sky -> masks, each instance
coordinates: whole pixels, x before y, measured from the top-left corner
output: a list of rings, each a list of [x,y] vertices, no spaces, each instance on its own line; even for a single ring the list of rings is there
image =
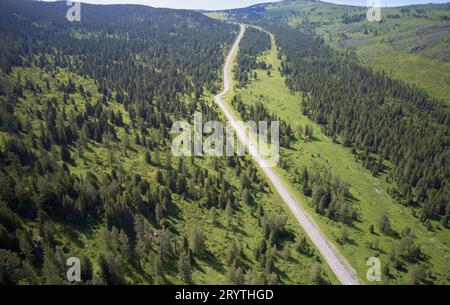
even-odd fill
[[[205,9],[210,10],[227,9],[245,7],[255,4],[270,2],[275,2],[278,0],[77,0],[85,3],[104,4],[140,4],[149,5],[155,7],[164,7],[182,9]],[[450,0],[380,0],[382,6],[398,6],[412,4],[435,3],[445,3],[450,2]],[[330,2],[340,4],[359,5],[364,6],[367,4],[367,0],[325,0],[326,2]]]

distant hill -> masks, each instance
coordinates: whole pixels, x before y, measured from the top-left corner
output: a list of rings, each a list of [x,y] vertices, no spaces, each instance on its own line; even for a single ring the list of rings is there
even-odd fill
[[[407,81],[426,90],[435,97],[450,102],[450,56],[448,51],[450,44],[450,4],[431,4],[381,9],[382,20],[380,23],[366,21],[367,8],[334,4],[315,1],[295,0],[274,3],[257,5],[241,9],[224,11],[220,13],[248,22],[256,22],[260,19],[312,28],[330,44],[337,48],[354,50],[359,56],[362,61],[380,71],[386,71],[399,79]],[[412,65],[416,69],[409,69]]]

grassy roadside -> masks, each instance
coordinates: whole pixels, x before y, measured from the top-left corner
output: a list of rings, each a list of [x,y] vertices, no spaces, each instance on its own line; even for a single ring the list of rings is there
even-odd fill
[[[295,218],[291,212],[277,192],[273,192],[273,188],[270,188],[270,192],[276,200],[270,203],[272,207],[275,206],[279,208],[281,207],[283,212],[287,214],[287,218],[290,225],[294,226],[296,231],[301,232],[302,235],[306,237],[310,244],[315,248],[312,243],[310,239],[299,226]],[[234,96],[239,92],[239,89],[236,89],[236,81],[232,76],[230,79],[230,89],[228,93],[225,97],[225,103],[229,106],[228,108],[233,114],[236,118],[240,118],[240,114],[231,106],[231,101]],[[326,263],[321,264],[321,265],[329,279],[329,283],[339,284],[339,281]],[[222,16],[220,13],[217,17],[213,12],[211,18],[217,18],[226,20],[226,16]],[[256,167],[261,177],[265,177],[262,169],[257,166]],[[233,59],[233,66],[237,64],[235,61],[238,53],[237,51]],[[273,36],[269,33],[272,38],[272,51],[274,48],[274,43]],[[208,100],[213,100],[212,95]],[[321,258],[318,257],[318,258],[321,263]],[[317,249],[314,250],[318,253]],[[232,70],[233,73],[233,67]]]
[[[233,94],[240,94],[245,104],[261,102],[272,112],[276,114],[291,124],[293,128],[299,125],[303,127],[307,124],[314,127],[314,141],[303,139],[294,143],[291,149],[282,149],[282,159],[291,166],[283,169],[278,167],[277,172],[286,183],[296,197],[313,217],[330,240],[334,241],[339,249],[357,271],[361,278],[365,281],[367,268],[366,263],[368,258],[373,256],[381,258],[382,265],[389,265],[391,275],[382,277],[384,281],[390,283],[409,283],[410,269],[415,263],[403,262],[403,267],[399,270],[390,266],[389,253],[393,244],[397,244],[404,229],[410,227],[417,238],[416,241],[426,254],[425,264],[437,279],[435,283],[449,283],[449,268],[443,270],[441,266],[448,266],[450,237],[448,233],[440,227],[438,223],[433,223],[432,232],[425,229],[418,219],[411,215],[411,210],[403,207],[394,202],[386,192],[390,185],[385,180],[386,176],[375,177],[359,163],[355,159],[349,150],[340,145],[333,142],[321,132],[320,128],[306,117],[300,114],[300,95],[291,93],[284,83],[284,79],[280,74],[278,70],[280,63],[277,58],[276,49],[273,42],[272,49],[260,58],[273,66],[270,77],[264,70],[256,70],[259,79],[252,81],[246,88],[236,89],[229,94],[228,101],[232,98]],[[320,170],[328,169],[350,184],[350,191],[354,198],[353,204],[358,212],[358,221],[347,227],[349,234],[349,242],[340,245],[337,241],[344,225],[319,215],[315,213],[309,199],[300,192],[301,186],[293,184],[292,180],[295,170],[301,170],[303,166]],[[380,217],[384,212],[388,212],[389,216],[393,221],[393,229],[399,236],[388,236],[379,232],[377,223]],[[375,233],[371,234],[368,227],[372,224],[376,227]],[[371,249],[370,244],[374,242],[378,243],[378,250]]]

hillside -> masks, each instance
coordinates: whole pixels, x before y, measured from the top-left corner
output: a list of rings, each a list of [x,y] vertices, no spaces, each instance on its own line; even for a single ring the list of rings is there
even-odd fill
[[[66,284],[67,257],[81,258],[82,284],[290,284],[337,283],[334,277],[281,201],[248,158],[177,158],[170,153],[172,123],[178,120],[191,121],[195,111],[202,112],[204,120],[222,119],[212,104],[212,95],[220,86],[219,72],[226,53],[236,34],[237,26],[213,20],[195,12],[158,9],[140,6],[105,6],[83,5],[83,23],[70,23],[65,20],[66,4],[23,1],[1,1],[0,9],[0,141],[0,284]]]
[[[368,284],[450,284],[450,230],[450,111],[449,4],[416,6],[382,9],[382,22],[365,21],[366,9],[304,0],[290,0],[219,12],[160,9],[136,5],[82,5],[82,22],[67,22],[67,3],[23,0],[1,0],[0,13],[0,284],[72,284],[66,276],[68,258],[75,257],[81,260],[81,285],[155,284],[162,285],[204,284],[267,285],[363,283]],[[255,156],[236,157],[176,156],[171,149],[178,134],[173,129],[181,122],[194,124],[195,113],[202,113],[202,123],[212,121],[224,122],[234,116],[245,121],[275,121],[279,123],[280,163],[269,171],[258,167],[262,162]],[[373,281],[368,275],[369,261],[380,259],[381,279]]]
[[[290,186],[299,202],[313,215],[323,231],[338,247],[364,280],[367,269],[366,261],[371,257],[381,258],[384,283],[448,283],[450,274],[447,265],[450,237],[447,225],[449,206],[449,137],[449,104],[431,97],[424,91],[400,81],[385,73],[380,73],[367,67],[358,56],[324,42],[314,25],[292,24],[292,5],[298,8],[300,1],[287,1],[272,5],[262,5],[240,10],[228,11],[207,15],[256,25],[267,31],[273,39],[270,50],[255,58],[243,75],[241,65],[235,67],[237,88],[229,102],[244,118],[278,118],[283,126],[282,130],[282,156],[279,173]],[[429,68],[429,73],[440,75]]]
[[[259,5],[243,9],[226,11],[225,15],[231,17],[235,14],[243,16],[245,20],[257,20],[263,18],[270,21],[286,23],[292,26],[300,25],[312,29],[322,37],[331,45],[339,49],[355,51],[361,61],[379,71],[384,71],[397,79],[406,81],[425,90],[434,97],[450,102],[450,59],[448,51],[450,47],[450,4],[440,4],[418,5],[394,8],[382,8],[381,12],[382,22],[368,22],[366,18],[367,9],[353,6],[344,6],[321,2],[300,0],[293,0],[265,5]]]

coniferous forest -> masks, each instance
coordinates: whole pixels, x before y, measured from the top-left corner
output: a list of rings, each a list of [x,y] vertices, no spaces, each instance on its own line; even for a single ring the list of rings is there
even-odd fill
[[[228,284],[327,283],[336,281],[281,202],[274,206],[276,199],[268,184],[248,158],[175,158],[170,151],[172,136],[170,130],[175,120],[192,120],[194,112],[201,112],[205,121],[221,118],[207,97],[221,88],[220,70],[225,56],[238,31],[238,26],[211,19],[198,13],[136,6],[106,6],[82,5],[82,22],[66,22],[66,3],[46,3],[22,0],[0,2],[1,75],[0,80],[0,284],[66,284],[67,257],[80,258],[82,284],[181,284],[217,283]]]
[[[391,190],[391,195],[402,204],[408,206],[422,206],[422,220],[435,217],[446,217],[450,211],[450,174],[448,161],[450,157],[449,143],[450,111],[448,104],[442,101],[432,99],[420,90],[391,79],[387,75],[374,72],[357,64],[353,59],[343,55],[335,55],[321,40],[299,30],[273,29],[288,60],[284,61],[282,73],[287,75],[287,84],[290,88],[307,93],[303,99],[302,112],[324,127],[330,137],[340,136],[343,145],[352,146],[354,153],[375,176],[383,169],[383,161],[391,162],[395,167],[390,176],[396,183],[396,187]]]
[[[257,62],[256,58],[270,48],[271,44],[270,36],[266,33],[258,29],[254,28],[249,28],[246,32],[243,39],[240,44],[240,47],[237,59],[237,64],[234,73],[234,77],[238,82],[237,86],[240,87],[245,86],[249,79],[252,78],[257,79],[257,74],[250,72],[257,68],[265,69],[270,67],[263,61]]]
[[[353,266],[362,283],[366,283],[366,260],[372,256],[383,258],[383,284],[449,284],[448,266],[437,266],[448,252],[450,204],[450,102],[413,83],[363,63],[354,49],[336,48],[321,27],[328,24],[323,14],[330,14],[343,25],[364,22],[364,15],[319,11],[328,4],[313,4],[309,14],[320,12],[321,23],[304,12],[311,1],[297,0],[208,14],[187,10],[175,10],[136,5],[83,5],[80,23],[66,20],[67,3],[24,0],[1,0],[0,11],[0,285],[35,284],[74,284],[66,279],[67,259],[75,256],[81,263],[81,285],[164,284],[339,284],[339,279],[268,179],[251,157],[175,157],[171,152],[174,121],[194,122],[194,113],[202,112],[204,122],[226,120],[213,98],[223,89],[222,71],[226,57],[239,33],[239,23],[248,25],[237,52],[232,71],[234,89],[225,101],[243,121],[279,121],[280,129],[281,160],[276,173],[286,173],[283,179],[327,237]],[[377,201],[364,193],[366,186],[385,193],[393,204],[377,208]],[[346,171],[334,166],[336,159],[327,159],[327,149],[337,156],[344,150]],[[267,96],[287,96],[289,100],[273,106]],[[371,178],[356,184],[351,176],[357,172]],[[366,222],[362,201],[370,206],[370,222]],[[324,150],[323,155],[307,150],[314,144]],[[402,228],[397,227],[393,213],[402,215]],[[420,12],[407,18],[422,18]],[[440,252],[430,251],[438,243]]]

